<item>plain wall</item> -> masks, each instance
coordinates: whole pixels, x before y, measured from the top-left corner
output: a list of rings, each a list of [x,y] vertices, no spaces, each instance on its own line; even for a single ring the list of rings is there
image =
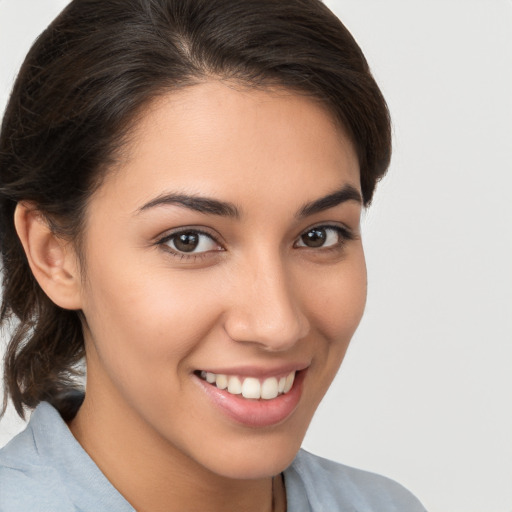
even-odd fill
[[[385,474],[397,480],[417,494],[430,512],[512,512],[512,135],[512,3],[508,0],[331,0],[326,3],[340,16],[362,47],[388,101],[394,123],[394,155],[391,167],[363,221],[369,280],[368,308],[339,374],[317,414],[303,445],[312,451],[347,464]],[[0,110],[4,105],[16,71],[33,39],[67,2],[63,0],[0,0]],[[0,425],[0,445],[5,443],[22,425],[11,411]]]

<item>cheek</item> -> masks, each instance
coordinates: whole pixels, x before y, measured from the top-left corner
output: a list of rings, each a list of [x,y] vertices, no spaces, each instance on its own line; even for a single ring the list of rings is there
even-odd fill
[[[347,346],[361,319],[365,308],[367,291],[367,278],[365,261],[362,247],[357,247],[351,258],[341,262],[331,269],[327,269],[324,276],[311,283],[305,288],[304,293],[308,292],[310,316],[314,319],[314,323],[323,336],[330,344]]]
[[[353,335],[359,324],[363,314],[366,302],[367,278],[364,254],[361,246],[357,248],[356,256],[341,262],[336,269],[332,268],[324,278],[319,280],[316,284],[310,283],[308,288],[309,294],[309,315],[312,326],[318,334],[311,338],[315,346],[314,372],[311,372],[316,384],[318,392],[312,399],[316,403],[315,407],[326,392],[339,369]]]
[[[172,425],[174,415],[183,414],[191,419],[198,415],[194,405],[182,400],[179,390],[188,382],[191,369],[188,358],[207,337],[218,314],[218,306],[215,299],[186,279],[185,274],[172,275],[168,270],[128,272],[124,269],[104,268],[91,277],[96,284],[90,294],[89,307],[86,313],[90,335],[86,342],[89,389],[109,390],[111,396],[121,396],[121,401],[130,405],[130,410],[139,411],[152,425]]]
[[[144,373],[147,369],[144,363],[153,363],[157,375],[159,367],[167,373],[170,365],[176,366],[206,335],[215,321],[218,307],[213,294],[204,293],[208,286],[202,279],[202,286],[184,273],[172,273],[166,268],[153,267],[148,270],[124,260],[123,265],[96,265],[91,272],[84,312],[96,351],[114,367],[130,367],[131,371]]]

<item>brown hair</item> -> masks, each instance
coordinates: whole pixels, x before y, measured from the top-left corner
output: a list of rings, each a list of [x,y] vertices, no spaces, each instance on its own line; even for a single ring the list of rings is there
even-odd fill
[[[359,157],[362,193],[365,204],[370,202],[376,184],[389,166],[391,148],[389,115],[385,101],[370,72],[362,52],[346,28],[319,0],[74,0],[35,42],[20,70],[5,113],[0,134],[0,237],[3,266],[3,300],[0,312],[0,321],[14,320],[5,359],[3,412],[10,396],[19,415],[24,416],[24,406],[32,408],[45,399],[65,413],[76,385],[74,377],[84,352],[80,312],[65,310],[51,302],[33,277],[14,227],[13,214],[18,201],[33,201],[57,233],[78,242],[87,201],[113,160],[138,112],[157,95],[213,77],[231,79],[251,87],[280,86],[306,94],[323,102],[351,137]]]

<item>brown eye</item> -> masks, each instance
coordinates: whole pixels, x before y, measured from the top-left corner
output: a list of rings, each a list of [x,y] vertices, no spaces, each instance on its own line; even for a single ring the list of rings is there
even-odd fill
[[[327,238],[326,229],[322,228],[314,228],[301,236],[301,239],[304,245],[308,247],[319,247],[323,246]]]
[[[169,248],[176,252],[183,253],[200,253],[220,249],[216,241],[210,235],[196,231],[184,231],[182,232],[176,233],[167,238],[164,243],[169,246]]]
[[[199,237],[197,233],[190,232],[192,233],[184,233],[177,235],[173,241],[176,249],[182,252],[193,252],[197,247],[199,243]]]
[[[342,243],[347,239],[351,238],[350,234],[344,229],[336,226],[318,226],[310,229],[302,234],[296,243],[296,247],[321,248],[330,247],[343,244]]]

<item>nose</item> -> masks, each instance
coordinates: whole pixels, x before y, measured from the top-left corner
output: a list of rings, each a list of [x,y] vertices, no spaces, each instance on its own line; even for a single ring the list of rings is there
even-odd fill
[[[278,256],[272,257],[263,255],[259,258],[255,258],[238,268],[236,275],[232,275],[231,298],[229,309],[226,313],[224,328],[231,339],[238,342],[258,344],[267,351],[285,351],[290,349],[309,332],[310,325],[301,300],[294,288],[294,279],[290,271]]]

